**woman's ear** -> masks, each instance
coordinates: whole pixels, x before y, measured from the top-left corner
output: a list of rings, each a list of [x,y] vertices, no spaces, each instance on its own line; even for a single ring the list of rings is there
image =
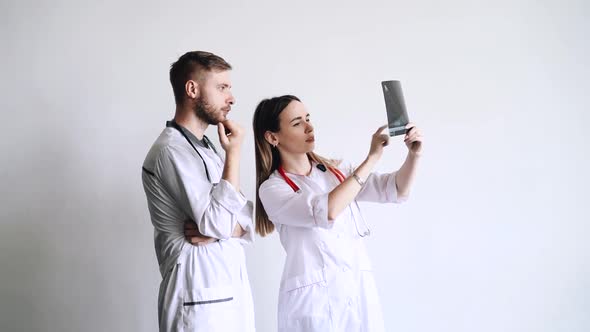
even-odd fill
[[[276,146],[279,142],[278,143],[278,138],[276,134],[270,131],[266,131],[264,135],[265,140],[270,144],[273,146]]]

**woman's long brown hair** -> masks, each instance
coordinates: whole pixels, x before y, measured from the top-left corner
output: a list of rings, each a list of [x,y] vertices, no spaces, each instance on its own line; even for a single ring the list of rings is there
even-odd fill
[[[285,95],[281,96],[262,100],[258,105],[255,111],[253,119],[253,129],[255,141],[256,177],[256,210],[255,214],[256,232],[263,237],[273,232],[275,227],[273,223],[269,220],[268,216],[259,198],[259,188],[281,164],[280,154],[277,148],[273,148],[266,140],[264,136],[267,131],[275,132],[279,132],[279,116],[284,109],[293,101],[300,101],[300,99],[292,95]],[[332,160],[320,156],[313,152],[308,152],[309,159],[319,164],[323,164],[328,167],[335,167],[336,163]]]

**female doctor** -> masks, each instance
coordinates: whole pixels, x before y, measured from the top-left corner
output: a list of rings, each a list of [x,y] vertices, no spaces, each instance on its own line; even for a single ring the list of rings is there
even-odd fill
[[[256,149],[257,197],[256,202],[256,231],[264,237],[277,228],[282,246],[287,253],[279,291],[278,310],[278,331],[338,331],[385,331],[383,319],[370,262],[362,239],[370,233],[359,209],[358,201],[401,203],[408,196],[422,148],[422,134],[413,124],[408,125],[404,141],[409,150],[406,160],[398,171],[386,174],[371,173],[390,137],[381,133],[386,126],[381,127],[372,135],[369,153],[357,169],[314,154],[314,130],[307,110],[297,97],[286,95],[261,101],[255,112],[253,121]]]

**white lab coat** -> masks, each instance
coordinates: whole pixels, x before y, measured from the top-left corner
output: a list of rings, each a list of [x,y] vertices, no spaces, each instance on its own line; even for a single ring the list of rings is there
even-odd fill
[[[296,194],[276,170],[260,187],[259,196],[269,218],[277,228],[282,245],[287,253],[279,292],[278,309],[278,330],[282,332],[309,332],[384,331],[383,318],[370,262],[361,235],[368,229],[360,211],[357,201],[388,202],[398,202],[394,174],[371,174],[354,202],[331,223],[327,222],[328,193],[340,183],[332,172],[319,170],[314,162],[310,175],[305,176],[286,173],[301,190]],[[353,169],[349,166],[338,168],[348,177]]]
[[[160,331],[250,332],[255,330],[252,297],[247,273],[243,245],[252,241],[254,232],[252,221],[252,203],[248,201],[227,182],[221,179],[223,164],[222,158],[204,144],[198,145],[195,137],[186,131],[206,163],[212,182],[207,179],[203,161],[180,133],[175,128],[166,128],[151,148],[143,165],[143,183],[153,226],[156,252],[162,277],[158,299],[158,310]],[[221,240],[205,246],[193,246],[184,239],[183,223],[190,218],[196,222],[201,233]],[[239,239],[231,238],[232,231],[238,222],[247,231],[246,235]]]

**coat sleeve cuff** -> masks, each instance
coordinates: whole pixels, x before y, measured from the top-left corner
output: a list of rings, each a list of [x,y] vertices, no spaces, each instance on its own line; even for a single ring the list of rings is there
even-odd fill
[[[239,238],[244,244],[248,243],[252,243],[254,241],[254,237],[255,231],[253,223],[253,212],[254,210],[252,201],[247,201],[245,205],[240,212],[237,219],[238,224],[240,225],[245,232],[243,236]]]
[[[227,180],[221,179],[219,183],[213,188],[212,193],[212,197],[223,207],[233,214],[239,213],[246,204],[247,202],[246,198],[231,185]]]
[[[396,178],[397,172],[392,172],[387,180],[386,189],[385,193],[386,193],[387,202],[396,203],[402,203],[406,201],[408,197],[398,197],[396,181]]]
[[[333,222],[330,222],[328,218],[328,193],[319,195],[312,198],[311,203],[312,210],[315,222],[318,227],[328,229],[333,227]]]

